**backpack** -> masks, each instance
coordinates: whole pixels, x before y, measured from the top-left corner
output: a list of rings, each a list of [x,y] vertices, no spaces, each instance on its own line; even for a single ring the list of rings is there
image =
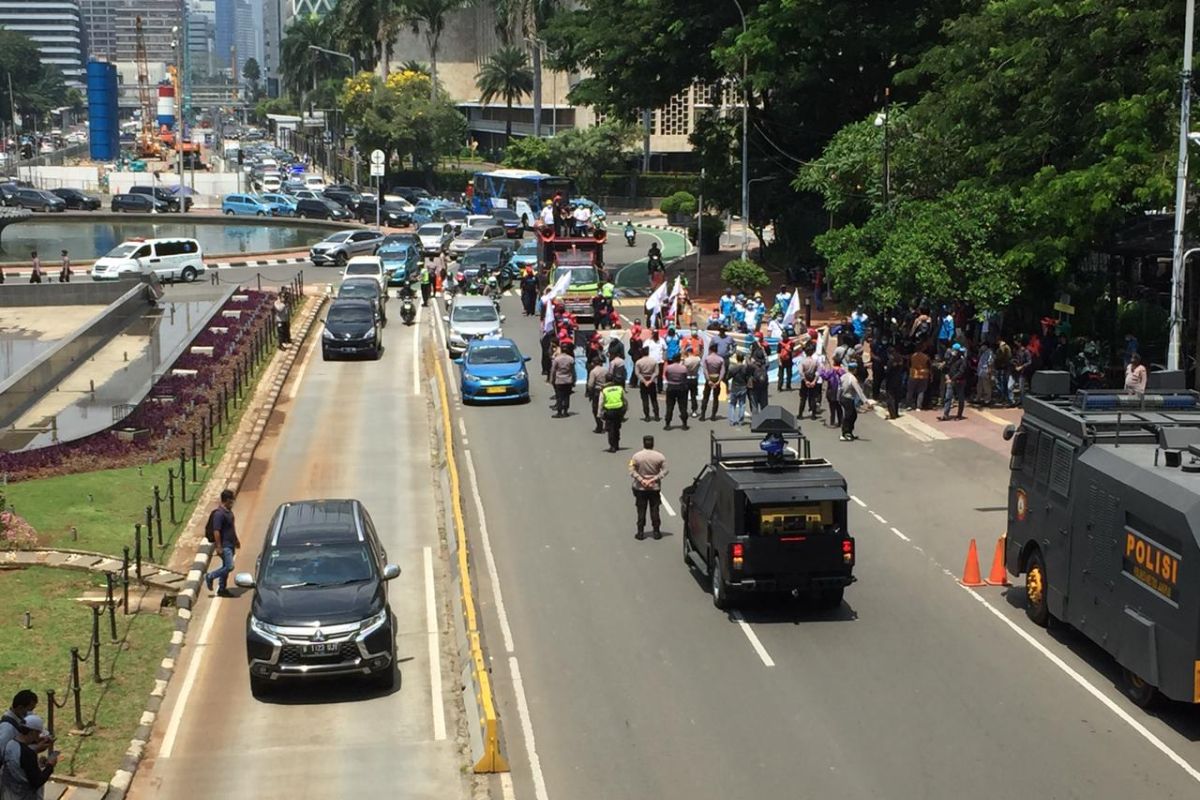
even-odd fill
[[[920,321],[912,337],[915,341],[922,341],[928,338],[930,335],[932,327],[931,320],[927,317]]]
[[[220,508],[219,507],[211,511],[206,523],[204,534],[206,540],[210,543],[215,543],[214,531],[214,523],[215,517]]]

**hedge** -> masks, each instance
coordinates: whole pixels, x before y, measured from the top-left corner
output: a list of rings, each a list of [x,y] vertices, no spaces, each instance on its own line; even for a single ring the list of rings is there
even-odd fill
[[[633,197],[666,197],[681,191],[694,193],[698,189],[699,175],[689,173],[654,173],[644,174],[607,174],[587,187],[580,187],[580,193],[591,197],[600,196]],[[478,170],[443,170],[433,171],[433,187],[428,185],[427,174],[420,170],[402,170],[389,172],[384,181],[385,186],[418,186],[433,192],[458,194],[464,191],[467,184]]]

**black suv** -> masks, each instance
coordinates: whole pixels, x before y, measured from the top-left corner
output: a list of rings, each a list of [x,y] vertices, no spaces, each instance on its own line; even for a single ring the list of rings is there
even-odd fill
[[[394,685],[396,664],[395,619],[388,602],[386,582],[400,575],[399,567],[388,562],[373,523],[363,504],[351,498],[288,502],[278,508],[270,523],[254,575],[239,572],[234,579],[238,586],[255,589],[247,624],[247,654],[252,692],[257,695],[274,682],[324,676],[367,675],[378,688],[389,689]]]
[[[311,219],[346,220],[352,217],[351,213],[343,206],[331,200],[321,199],[298,199],[294,215],[300,218]]]
[[[382,353],[381,320],[374,304],[368,300],[347,298],[336,300],[330,305],[322,334],[322,360],[329,360],[339,355],[358,355],[367,354],[373,359],[379,359]]]
[[[181,197],[162,187],[152,186],[132,186],[129,190],[128,194],[134,194],[152,196],[166,204],[168,212],[179,212],[181,208]],[[182,198],[182,210],[187,211],[193,206],[193,199],[185,194]]]

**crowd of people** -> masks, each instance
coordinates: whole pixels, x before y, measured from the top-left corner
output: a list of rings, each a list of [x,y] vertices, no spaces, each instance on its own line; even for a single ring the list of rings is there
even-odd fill
[[[0,716],[0,798],[7,800],[41,800],[44,795],[44,787],[53,774],[60,755],[54,748],[54,740],[43,718],[35,712],[39,702],[38,695],[28,688],[16,692],[9,709]]]

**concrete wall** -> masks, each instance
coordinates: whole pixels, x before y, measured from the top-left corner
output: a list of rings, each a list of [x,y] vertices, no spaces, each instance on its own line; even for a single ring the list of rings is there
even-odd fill
[[[87,359],[115,335],[126,328],[131,319],[143,313],[149,304],[147,286],[140,281],[121,281],[107,287],[91,284],[73,284],[68,288],[48,284],[5,287],[5,291],[0,293],[0,305],[35,304],[10,302],[13,298],[26,301],[31,293],[16,290],[43,290],[40,303],[70,303],[70,297],[81,297],[93,289],[123,290],[106,308],[69,337],[39,356],[0,385],[0,426],[10,426],[48,390],[56,385],[82,361]]]
[[[76,305],[109,305],[119,299],[129,291],[130,285],[123,282],[106,282],[79,281],[66,284],[51,283],[35,284],[21,283],[5,284],[0,290],[0,309],[7,307],[27,307],[43,305],[65,306]]]

